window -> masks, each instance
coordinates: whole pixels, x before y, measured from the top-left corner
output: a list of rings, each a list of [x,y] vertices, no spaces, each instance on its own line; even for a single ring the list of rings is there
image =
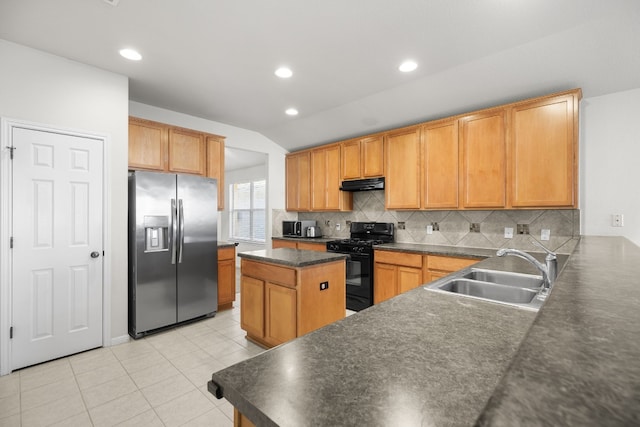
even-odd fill
[[[230,200],[230,236],[234,239],[252,241],[265,242],[266,194],[266,180],[260,180],[251,182],[230,184],[229,188]]]

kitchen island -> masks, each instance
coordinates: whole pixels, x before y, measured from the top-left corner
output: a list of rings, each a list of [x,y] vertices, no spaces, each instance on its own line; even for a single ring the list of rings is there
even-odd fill
[[[255,357],[213,374],[209,390],[225,397],[243,414],[258,425],[275,426],[325,425],[330,426],[368,425],[373,426],[401,425],[468,426],[475,425],[637,425],[640,419],[640,331],[640,289],[637,285],[640,260],[640,248],[623,238],[584,237],[568,260],[547,301],[538,313],[452,295],[429,292],[420,287]],[[480,262],[478,266],[530,273],[532,267],[519,258],[493,258]]]
[[[241,258],[241,326],[247,333],[247,338],[267,348],[278,345],[346,317],[345,255],[286,248],[278,248],[238,253]]]

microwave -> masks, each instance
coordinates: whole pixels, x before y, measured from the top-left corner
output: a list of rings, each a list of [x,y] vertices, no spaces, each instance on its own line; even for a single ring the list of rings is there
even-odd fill
[[[283,221],[282,224],[283,236],[288,237],[302,237],[306,236],[306,229],[311,226],[316,226],[316,221],[310,220],[304,221]]]

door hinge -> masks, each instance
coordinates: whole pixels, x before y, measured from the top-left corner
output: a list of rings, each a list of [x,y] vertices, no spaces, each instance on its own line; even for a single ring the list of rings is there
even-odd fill
[[[14,156],[14,151],[16,148],[17,147],[10,146],[6,146],[6,148],[10,150],[10,159],[13,160]]]
[[[10,237],[10,249],[14,248],[13,247],[13,237]]]
[[[12,339],[13,337],[13,328],[11,325],[10,330],[10,337],[8,338]]]

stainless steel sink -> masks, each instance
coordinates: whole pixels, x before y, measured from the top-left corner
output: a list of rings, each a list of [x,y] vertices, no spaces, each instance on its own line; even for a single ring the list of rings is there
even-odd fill
[[[463,277],[468,279],[499,284],[503,285],[530,288],[539,288],[542,284],[543,280],[542,276],[493,270],[473,269],[461,277]]]
[[[525,309],[537,311],[543,303],[544,298],[540,298],[541,285],[543,280],[541,276],[493,270],[475,269],[475,268],[463,270],[459,273],[436,281],[426,286],[426,290],[434,291],[503,304]]]
[[[461,278],[450,280],[437,288],[441,290],[459,294],[508,303],[521,304],[528,304],[535,298],[538,292],[535,290],[526,288],[479,281]]]

